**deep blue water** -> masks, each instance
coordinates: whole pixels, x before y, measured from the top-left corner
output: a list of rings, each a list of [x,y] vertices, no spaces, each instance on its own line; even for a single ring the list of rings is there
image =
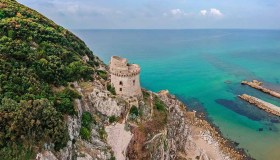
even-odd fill
[[[269,114],[237,98],[238,94],[246,93],[260,98],[276,105],[280,106],[280,100],[245,86],[241,86],[240,83],[243,79],[250,80],[257,79],[265,82],[268,87],[280,90],[280,30],[76,30],[75,33],[81,37],[94,52],[97,55],[104,61],[108,63],[111,56],[116,55],[128,58],[130,62],[140,64],[142,69],[141,76],[141,85],[146,88],[156,92],[166,88],[187,104],[190,108],[205,111],[214,124],[219,127],[224,136],[239,143],[239,147],[245,148],[252,157],[259,159],[280,160],[280,118]]]

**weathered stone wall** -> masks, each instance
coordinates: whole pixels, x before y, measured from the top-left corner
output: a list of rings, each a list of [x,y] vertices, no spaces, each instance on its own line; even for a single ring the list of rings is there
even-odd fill
[[[140,68],[138,65],[134,64],[128,64],[127,59],[122,58],[114,56],[111,59],[110,64],[111,85],[114,86],[117,94],[120,95],[128,97],[138,96],[142,96],[139,77],[140,73]]]
[[[116,92],[118,95],[129,96],[140,96],[142,95],[141,90],[139,78],[139,75],[137,75],[129,77],[121,77],[111,74],[111,83],[115,88]]]
[[[110,66],[110,67],[111,72],[113,68],[115,72],[117,71],[121,71],[119,72],[123,71],[126,72],[124,71],[128,71],[128,65],[127,67],[128,62],[127,59],[115,56],[113,56],[111,57]]]

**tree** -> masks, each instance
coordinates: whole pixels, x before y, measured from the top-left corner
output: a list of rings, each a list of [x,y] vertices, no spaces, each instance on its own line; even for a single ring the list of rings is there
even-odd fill
[[[2,101],[2,104],[0,108],[1,125],[0,130],[0,145],[5,146],[16,144],[26,144],[26,146],[38,145],[42,142],[55,143],[55,150],[65,146],[68,140],[68,136],[66,125],[63,121],[60,113],[56,111],[52,104],[46,99],[41,99],[30,101],[21,101],[19,104],[12,100],[4,98]]]

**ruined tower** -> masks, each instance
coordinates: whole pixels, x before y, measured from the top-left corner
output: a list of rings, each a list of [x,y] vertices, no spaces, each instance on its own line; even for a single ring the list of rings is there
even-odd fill
[[[111,85],[114,86],[115,90],[118,95],[121,95],[127,97],[137,97],[142,96],[142,92],[141,90],[139,77],[140,73],[140,69],[139,65],[135,64],[128,64],[128,62],[126,58],[122,58],[117,56],[112,56],[111,58],[110,65]]]

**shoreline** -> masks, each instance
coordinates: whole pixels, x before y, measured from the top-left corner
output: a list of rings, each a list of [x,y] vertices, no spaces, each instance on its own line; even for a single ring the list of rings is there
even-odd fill
[[[219,145],[220,150],[231,158],[234,159],[239,159],[250,160],[254,159],[242,148],[238,148],[238,143],[224,136],[223,135],[221,131],[217,125],[215,125],[211,119],[207,117],[207,113],[201,112],[197,114],[195,114],[193,118],[189,116],[191,111],[189,110],[188,109],[188,104],[183,103],[182,101],[175,96],[169,93],[164,93],[167,97],[175,100],[182,104],[184,104],[180,107],[179,107],[181,112],[183,112],[185,116],[184,116],[188,123],[193,126],[196,127],[201,128],[204,132],[204,133],[209,131],[210,135],[214,140],[214,141],[218,143]],[[161,94],[160,92],[157,94]]]
[[[255,159],[253,158],[246,152],[244,148],[238,148],[239,143],[234,141],[230,139],[225,137],[217,125],[213,123],[213,120],[209,118],[207,113],[206,110],[201,111],[197,112],[196,117],[201,120],[203,121],[204,125],[210,125],[207,127],[211,128],[211,132],[215,134],[216,138],[219,139],[225,143],[222,143],[223,146],[229,148],[234,149],[232,150],[237,150],[240,154],[245,155],[245,159],[247,160],[251,160]],[[188,112],[188,110],[189,108],[187,103],[183,101],[179,98],[175,96],[175,98],[184,104],[186,108],[186,111],[183,112]],[[195,106],[194,109],[195,111]]]
[[[214,124],[212,120],[208,120],[208,118],[206,117],[200,117],[203,121],[204,124],[205,122],[205,126],[210,128],[210,132],[212,132],[215,138],[219,141],[221,145],[224,150],[225,151],[234,157],[236,157],[233,155],[239,154],[244,156],[243,158],[246,160],[251,160],[255,159],[253,158],[246,152],[244,148],[238,148],[239,143],[234,141],[230,139],[225,137],[222,133],[218,126]],[[226,149],[228,148],[229,150]]]

